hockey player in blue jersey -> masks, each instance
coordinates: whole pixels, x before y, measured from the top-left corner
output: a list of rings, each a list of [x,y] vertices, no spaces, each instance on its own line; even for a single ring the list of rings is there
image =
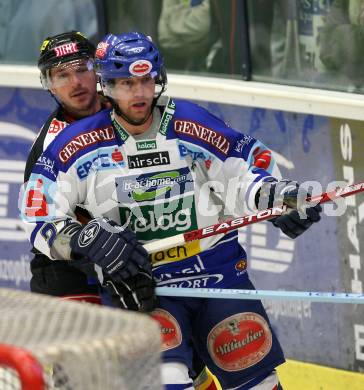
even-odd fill
[[[98,46],[96,63],[104,94],[110,98],[113,108],[74,123],[47,148],[34,167],[23,197],[22,214],[34,246],[50,258],[78,262],[89,260],[94,261],[122,301],[127,291],[132,291],[140,275],[150,275],[152,263],[154,279],[159,286],[205,287],[254,289],[246,270],[247,258],[244,248],[238,243],[237,232],[217,235],[192,243],[147,255],[140,244],[160,239],[217,223],[232,216],[239,216],[257,210],[259,206],[272,207],[276,192],[282,197],[299,198],[298,184],[281,179],[277,166],[268,149],[258,140],[236,131],[202,107],[186,101],[175,101],[161,96],[166,87],[167,80],[161,53],[152,41],[140,32],[118,35],[108,34]],[[247,301],[203,299],[160,297],[152,314],[161,326],[163,357],[162,376],[166,389],[193,389],[191,379],[193,350],[217,377],[224,389],[272,390],[281,388],[274,368],[285,362],[282,350],[260,301]],[[291,238],[297,237],[320,219],[320,205],[306,208],[305,218],[294,208],[272,222]],[[76,221],[74,211],[76,205],[83,205],[94,219],[82,226]],[[143,308],[142,298],[131,294],[137,306]]]

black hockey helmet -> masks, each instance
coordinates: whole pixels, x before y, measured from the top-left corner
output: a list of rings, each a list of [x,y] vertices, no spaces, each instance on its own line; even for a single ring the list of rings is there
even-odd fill
[[[70,68],[75,68],[86,60],[87,62],[86,66],[88,70],[92,70],[96,47],[83,35],[77,31],[70,31],[65,33],[46,38],[43,42],[40,48],[40,55],[38,61],[38,67],[40,71],[40,80],[44,89],[50,89],[52,85],[52,80],[50,76],[50,69],[59,66],[66,66]]]
[[[84,35],[76,31],[71,31],[65,33],[59,34],[52,37],[47,37],[43,42],[40,49],[40,56],[38,60],[38,67],[42,73],[47,69],[60,64],[74,60],[85,58],[94,58],[96,48]]]

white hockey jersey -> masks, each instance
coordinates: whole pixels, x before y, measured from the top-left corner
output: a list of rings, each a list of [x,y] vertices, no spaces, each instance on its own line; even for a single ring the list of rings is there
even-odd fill
[[[161,111],[161,119],[158,133],[154,139],[136,140],[114,120],[110,110],[104,110],[92,116],[73,123],[52,142],[36,163],[22,198],[21,215],[27,226],[31,242],[39,250],[51,258],[50,248],[56,235],[66,224],[75,219],[74,208],[80,204],[94,217],[102,216],[107,217],[122,225],[128,225],[136,234],[139,240],[145,243],[211,225],[235,216],[240,216],[255,210],[255,195],[263,180],[272,176],[280,179],[280,173],[270,151],[259,141],[250,136],[236,131],[203,108],[190,102],[168,100],[164,106],[157,106]],[[151,254],[152,263],[164,274],[177,273],[192,269],[192,273],[207,272],[203,259],[217,256],[204,256],[209,252],[220,252],[237,261],[244,260],[245,253],[238,243],[236,231],[225,235],[221,234],[167,250]],[[222,258],[218,264],[228,264]],[[235,254],[229,252],[234,247]]]

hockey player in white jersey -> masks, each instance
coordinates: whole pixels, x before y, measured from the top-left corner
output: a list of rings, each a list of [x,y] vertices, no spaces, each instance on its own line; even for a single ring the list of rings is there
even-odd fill
[[[246,252],[237,239],[237,232],[217,235],[192,243],[151,254],[148,258],[140,243],[145,243],[214,224],[232,216],[238,216],[257,210],[258,205],[272,206],[274,192],[278,189],[283,198],[288,194],[291,199],[298,196],[298,184],[282,180],[269,150],[258,140],[236,131],[206,110],[193,103],[161,98],[167,82],[162,55],[152,41],[140,32],[118,35],[108,34],[96,49],[97,68],[105,95],[110,98],[113,108],[74,123],[49,146],[35,165],[23,197],[22,216],[28,227],[31,242],[49,258],[80,262],[90,260],[99,266],[122,298],[125,292],[120,286],[141,274],[150,274],[150,263],[157,286],[170,286],[254,289],[246,270],[247,260]],[[153,316],[161,325],[163,355],[163,380],[167,389],[192,389],[193,349],[219,380],[224,389],[281,389],[274,367],[284,362],[283,352],[260,301],[225,300],[223,304],[213,299],[159,297]],[[320,219],[320,205],[306,209],[306,218],[302,218],[296,209],[275,219],[273,223],[294,239]],[[74,212],[76,204],[82,204],[94,218],[85,227],[77,223]]]

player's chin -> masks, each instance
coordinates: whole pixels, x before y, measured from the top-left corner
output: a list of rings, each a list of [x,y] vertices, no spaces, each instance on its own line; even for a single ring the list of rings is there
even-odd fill
[[[136,124],[141,124],[145,122],[148,118],[150,116],[151,112],[150,108],[147,108],[143,110],[131,110],[128,115],[131,120]]]
[[[133,115],[135,116],[129,116],[129,119],[131,123],[137,126],[140,125],[144,124],[148,116],[137,116]]]
[[[73,106],[79,110],[84,111],[82,110],[87,110],[91,107],[93,102],[93,98],[92,95],[86,95],[81,97],[81,96],[73,101]]]

